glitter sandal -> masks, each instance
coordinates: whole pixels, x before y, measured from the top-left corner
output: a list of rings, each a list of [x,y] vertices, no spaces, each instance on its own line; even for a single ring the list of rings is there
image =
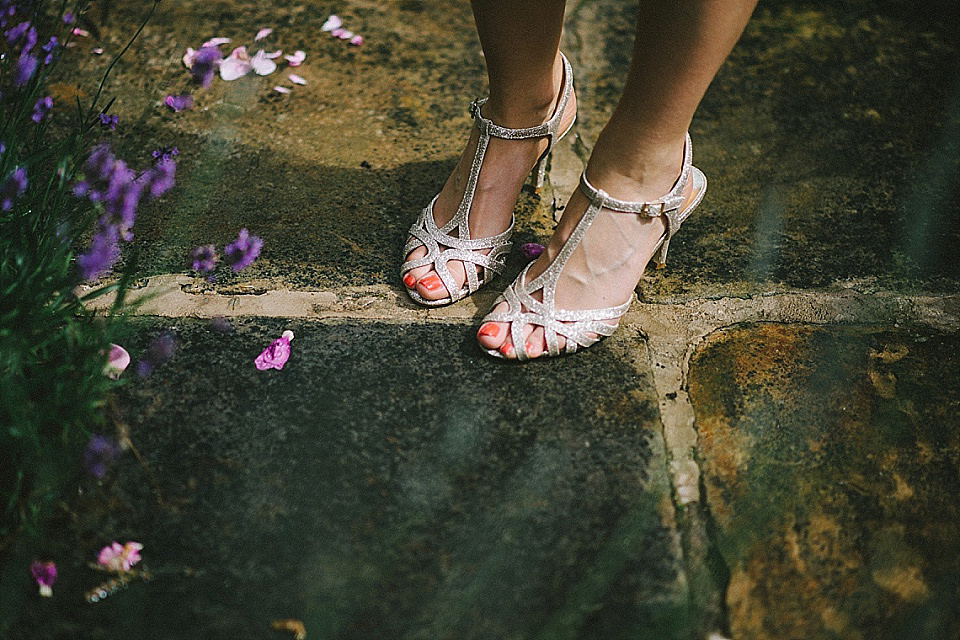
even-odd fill
[[[403,249],[404,257],[423,245],[428,251],[426,256],[404,262],[400,270],[401,276],[418,267],[431,265],[448,292],[448,296],[437,300],[425,299],[416,290],[405,286],[408,294],[415,301],[426,306],[440,306],[450,304],[472,294],[503,271],[505,259],[512,246],[511,238],[514,227],[513,217],[506,231],[491,237],[474,239],[470,237],[468,218],[483,160],[491,137],[513,140],[548,137],[548,145],[534,167],[531,176],[535,188],[539,189],[543,184],[548,156],[555,144],[569,131],[573,123],[560,133],[561,120],[573,90],[573,78],[572,69],[566,57],[561,53],[564,72],[562,93],[553,114],[548,121],[535,127],[514,129],[499,126],[482,116],[481,109],[488,99],[478,99],[471,103],[470,114],[476,121],[480,134],[463,197],[454,217],[440,228],[434,220],[433,211],[438,195],[423,210],[409,231],[410,238]],[[459,289],[447,266],[449,260],[457,260],[464,263],[467,280]]]
[[[510,332],[517,359],[524,362],[530,359],[523,336],[523,327],[528,324],[543,326],[547,349],[543,355],[556,356],[573,353],[579,349],[588,347],[614,332],[618,325],[604,321],[617,320],[625,314],[631,303],[630,299],[621,305],[602,309],[564,310],[555,308],[556,286],[563,268],[602,208],[645,216],[665,218],[666,230],[655,249],[652,259],[659,267],[664,267],[670,240],[682,224],[700,203],[706,190],[706,178],[700,170],[692,166],[692,142],[687,134],[681,175],[669,193],[658,200],[647,202],[630,202],[618,200],[590,184],[585,173],[581,174],[580,187],[590,203],[585,213],[561,249],[553,263],[540,275],[528,282],[525,277],[533,263],[529,264],[493,305],[506,301],[510,307],[505,311],[492,312],[484,318],[481,326],[493,322],[510,324]],[[681,210],[684,203],[683,190],[692,179],[694,196],[692,202]],[[506,358],[499,350],[481,347],[491,356]],[[565,348],[561,351],[558,338],[561,334],[566,340]],[[542,289],[542,301],[536,300],[531,294]]]

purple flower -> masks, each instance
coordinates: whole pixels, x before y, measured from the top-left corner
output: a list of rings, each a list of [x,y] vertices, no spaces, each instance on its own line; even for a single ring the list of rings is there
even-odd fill
[[[94,435],[90,440],[84,452],[84,459],[83,464],[86,471],[98,479],[102,479],[106,473],[108,465],[114,461],[118,456],[120,452],[120,447],[114,440],[100,435]]]
[[[57,577],[57,568],[55,562],[42,562],[36,561],[31,564],[30,571],[32,576],[39,586],[41,596],[48,597],[52,597],[52,586]]]
[[[23,167],[19,167],[12,171],[0,186],[0,210],[9,211],[13,206],[13,200],[21,195],[25,192],[28,183],[26,169]]]
[[[542,254],[545,248],[542,244],[536,243],[526,243],[521,246],[521,251],[525,258],[532,260]]]
[[[289,359],[291,352],[290,342],[294,337],[294,332],[287,330],[283,332],[281,337],[273,341],[255,360],[255,365],[257,369],[261,371],[269,369],[274,369],[281,370]]]
[[[31,27],[31,23],[28,21],[24,21],[8,30],[4,34],[7,41],[8,45],[13,46],[26,34]]]
[[[46,97],[38,99],[35,104],[31,119],[36,123],[41,122],[49,113],[53,106],[53,100],[51,96],[46,96]]]
[[[239,271],[251,265],[259,255],[263,244],[262,238],[255,236],[251,236],[245,227],[239,233],[237,240],[227,245],[224,249],[226,262],[231,265],[234,271]]]
[[[102,228],[94,235],[89,252],[77,256],[77,264],[82,280],[91,280],[112,268],[119,256],[117,233],[116,229],[112,227]]]
[[[215,247],[212,245],[198,246],[190,254],[191,265],[193,270],[204,272],[214,271],[218,258]]]
[[[50,39],[42,48],[47,54],[44,59],[44,64],[49,65],[53,61],[54,57],[54,51],[60,42],[56,36],[51,36]]]
[[[157,164],[174,159],[179,153],[178,148],[173,146],[164,146],[156,149],[152,152],[152,156],[156,161]]]
[[[213,46],[207,46],[200,49],[195,55],[191,72],[196,83],[200,84],[205,88],[209,88],[212,82],[214,74],[222,59],[222,55],[219,49]]]
[[[119,121],[119,117],[115,115],[109,115],[102,112],[99,116],[99,120],[101,128],[105,130],[114,131],[116,128]]]
[[[63,22],[66,24],[71,24],[76,21],[74,20],[76,19],[74,14],[68,12],[63,15]]]
[[[164,160],[162,159],[157,162],[154,167],[144,172],[145,181],[143,187],[149,191],[151,198],[155,198],[159,197],[171,189],[175,183],[176,162],[172,158]]]
[[[116,227],[121,238],[128,242],[134,238],[131,229],[134,223],[137,208],[145,185],[144,181],[138,180],[135,172],[127,167],[123,160],[116,160],[109,176],[107,188],[102,200],[105,212],[100,221],[102,227],[112,226]]]
[[[24,86],[30,79],[36,71],[38,64],[37,58],[24,52],[18,59],[17,68],[14,80],[14,85],[19,88]]]
[[[110,176],[117,161],[107,145],[100,145],[93,149],[84,164],[84,169],[88,174],[92,174],[98,179],[105,180]]]
[[[165,99],[164,103],[174,112],[178,112],[189,109],[193,106],[193,97],[188,93],[182,93],[178,95],[168,95]]]

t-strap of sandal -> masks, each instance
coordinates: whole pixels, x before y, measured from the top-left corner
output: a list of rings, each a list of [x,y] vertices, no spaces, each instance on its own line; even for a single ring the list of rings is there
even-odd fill
[[[475,292],[503,271],[506,257],[512,246],[511,238],[515,222],[513,218],[505,231],[492,237],[472,239],[469,230],[469,216],[480,171],[491,137],[513,140],[548,137],[548,146],[535,165],[532,176],[536,189],[542,186],[545,174],[547,158],[553,147],[569,130],[560,131],[561,120],[573,91],[572,67],[566,57],[561,53],[564,71],[561,95],[553,114],[547,122],[535,127],[512,129],[500,126],[482,116],[482,108],[487,98],[472,101],[469,114],[475,119],[480,134],[463,196],[454,217],[441,227],[437,226],[433,214],[437,196],[423,210],[409,232],[410,237],[403,249],[405,256],[422,245],[428,249],[425,256],[404,262],[401,268],[401,277],[410,270],[431,264],[449,293],[448,297],[437,300],[424,299],[415,289],[406,289],[412,300],[427,306],[440,306],[452,303]],[[446,264],[450,259],[464,262],[466,281],[463,287],[458,287]]]
[[[654,252],[654,259],[660,267],[664,264],[670,239],[702,200],[706,187],[706,179],[700,170],[692,166],[692,142],[687,134],[680,176],[668,194],[656,200],[648,202],[629,202],[616,199],[590,184],[584,172],[581,176],[580,187],[590,203],[586,211],[552,263],[543,273],[527,282],[526,275],[533,263],[528,265],[496,301],[494,306],[505,300],[509,306],[506,311],[492,312],[483,319],[482,323],[510,323],[510,334],[518,361],[530,360],[523,337],[523,327],[528,324],[543,326],[548,356],[558,356],[564,353],[570,354],[593,345],[603,337],[611,335],[617,327],[615,323],[629,308],[631,300],[614,307],[584,310],[562,310],[555,307],[556,286],[562,270],[602,208],[652,217],[664,216],[666,229]],[[684,208],[684,190],[692,179],[694,199]],[[484,349],[492,356],[505,358],[499,350]],[[562,352],[559,343],[559,336],[564,336],[566,344]],[[532,294],[541,290],[542,301],[537,300]]]

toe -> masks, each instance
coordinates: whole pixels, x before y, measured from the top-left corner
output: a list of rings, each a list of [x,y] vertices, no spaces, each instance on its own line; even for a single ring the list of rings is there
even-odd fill
[[[450,295],[439,276],[435,271],[430,271],[427,275],[419,279],[416,283],[416,288],[422,297],[429,300],[442,300]]]
[[[542,356],[545,350],[545,341],[543,328],[537,325],[526,338],[525,342],[525,346],[527,353],[530,358],[538,358]]]
[[[425,265],[412,269],[404,274],[403,281],[405,286],[412,289],[416,284],[417,280],[427,275],[432,269],[430,265]],[[406,260],[409,261],[421,258],[427,255],[427,248],[421,245],[412,251],[406,256]],[[412,276],[412,280],[409,278],[406,276]]]
[[[484,348],[498,350],[503,344],[507,338],[509,333],[509,324],[496,322],[484,322],[478,330],[477,339],[479,344]],[[504,312],[508,310],[509,306],[506,302],[501,302],[493,308],[491,312]]]

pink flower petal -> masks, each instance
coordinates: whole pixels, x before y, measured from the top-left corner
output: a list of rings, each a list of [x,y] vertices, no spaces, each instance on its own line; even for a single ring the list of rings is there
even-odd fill
[[[277,64],[272,60],[268,58],[263,50],[261,50],[256,53],[251,60],[251,62],[254,72],[259,75],[268,75],[274,72],[277,68]]]
[[[278,50],[273,52],[267,53],[265,53],[265,57],[272,60],[277,58],[281,56],[282,54],[282,50]]]
[[[273,89],[277,92],[288,95],[292,93],[292,90],[289,88],[281,86],[274,86]]]
[[[321,28],[322,31],[332,31],[341,27],[343,23],[341,18],[336,15],[330,15]]]
[[[120,374],[129,366],[131,359],[129,353],[122,347],[115,344],[111,344],[111,348],[108,357],[108,361],[104,368],[103,373],[108,377],[115,380],[119,378]]]
[[[537,243],[526,243],[521,246],[521,251],[525,258],[532,260],[542,254],[545,249],[544,245]]]
[[[290,355],[290,342],[294,337],[293,331],[288,330],[283,332],[282,336],[276,340],[256,358],[255,363],[257,369],[262,371],[270,368],[281,370],[289,359]]]
[[[92,54],[100,55],[104,53],[104,49],[101,47],[96,47],[91,50]]]
[[[232,57],[225,58],[220,66],[219,71],[221,78],[226,81],[233,81],[248,74],[253,68],[251,61]]]
[[[331,32],[331,36],[332,35],[341,39],[348,40],[354,36],[354,32],[341,28],[335,30]]]
[[[291,74],[287,77],[295,84],[302,85],[306,85],[307,81],[303,77],[296,74]]]
[[[182,60],[184,65],[187,69],[192,69],[197,52],[197,51],[192,48],[188,47],[184,55]]]
[[[219,46],[223,44],[227,44],[231,42],[231,38],[221,37],[214,37],[205,42],[201,44],[201,48],[211,46],[209,47],[214,47]]]
[[[268,36],[273,32],[273,28],[261,28],[255,36],[254,41],[258,41]]]
[[[293,67],[300,66],[304,61],[306,56],[305,52],[301,50],[296,50],[293,55],[285,55],[284,57],[288,62],[289,66]]]
[[[72,34],[79,37],[89,37],[90,33],[87,31],[83,29],[79,28],[75,28],[73,29],[72,30]]]
[[[355,36],[351,38],[349,43],[352,45],[359,46],[363,44],[364,40],[362,36],[358,35]]]

